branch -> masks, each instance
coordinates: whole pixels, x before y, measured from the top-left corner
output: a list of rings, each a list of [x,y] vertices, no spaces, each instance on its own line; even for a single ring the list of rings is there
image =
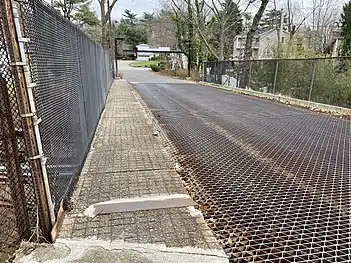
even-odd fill
[[[178,14],[179,15],[184,19],[186,19],[188,23],[191,23],[196,29],[204,43],[212,55],[216,57],[218,59],[219,57],[210,45],[207,40],[204,34],[200,28],[199,27],[198,23],[196,23],[188,18],[187,16],[181,15],[182,11],[180,6],[178,6],[175,2],[175,0],[171,0],[173,5],[172,9],[173,9],[175,13],[177,13],[176,9],[179,11]],[[189,0],[184,0],[187,2],[189,2]]]
[[[211,8],[209,4],[208,5],[206,0],[205,3],[213,12],[214,12],[216,17],[219,18],[220,18],[220,12],[214,2],[214,0],[212,0],[212,2],[213,8]]]
[[[297,32],[301,26],[309,16],[310,16],[314,13],[316,9],[322,6],[323,5],[318,5],[314,7],[312,11],[308,13],[298,25],[297,27],[296,25],[296,29],[295,31]]]
[[[108,9],[105,16],[105,21],[103,22],[107,23],[108,19],[109,20],[112,10],[114,6],[118,0],[113,0],[110,6],[108,6]]]
[[[245,13],[249,7],[252,2],[250,0],[247,5],[244,10],[245,11],[240,12],[242,13]],[[233,23],[229,25],[228,26],[228,27],[224,29],[225,31],[229,29],[232,25],[240,20],[241,19],[236,19],[238,20],[233,21]]]
[[[215,56],[216,59],[220,58],[219,57],[215,52],[211,46],[210,46],[203,33],[199,28],[200,27],[196,26],[198,32],[204,42],[206,46],[213,56]]]

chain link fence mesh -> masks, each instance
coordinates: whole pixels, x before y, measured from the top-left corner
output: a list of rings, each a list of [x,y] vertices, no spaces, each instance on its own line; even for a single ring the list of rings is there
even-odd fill
[[[113,79],[113,70],[111,57],[104,49],[89,38],[76,26],[62,17],[59,13],[40,0],[27,0],[12,2],[15,18],[14,23],[19,37],[30,40],[19,44],[22,61],[29,65],[33,86],[34,97],[37,110],[37,114],[41,121],[39,127],[44,154],[47,159],[46,166],[54,209],[58,211],[61,201],[69,197],[73,189],[87,153],[104,106],[108,91]],[[7,261],[23,239],[29,239],[34,230],[37,230],[37,219],[40,208],[37,198],[39,189],[37,183],[33,178],[29,156],[28,143],[30,139],[25,136],[22,114],[24,106],[19,94],[20,86],[16,71],[18,67],[12,65],[14,61],[10,35],[7,31],[9,27],[5,4],[7,0],[0,0],[0,89],[0,216],[0,262]]]
[[[34,92],[36,98],[39,116],[42,120],[40,128],[44,153],[48,159],[46,164],[52,197],[56,212],[62,199],[69,196],[74,186],[86,155],[106,99],[107,93],[112,81],[113,76],[112,59],[101,46],[96,44],[72,23],[62,18],[58,12],[39,0],[31,0],[19,3],[22,24],[23,36],[32,40],[25,46],[31,60],[32,78],[36,85]]]
[[[351,108],[351,83],[350,66],[351,58],[313,58],[311,59],[279,59],[261,60],[239,61],[217,61],[204,63],[204,81],[224,85],[235,88],[240,87],[240,83],[244,77],[244,66],[249,68],[247,89],[291,97],[296,99],[309,100],[316,102]]]

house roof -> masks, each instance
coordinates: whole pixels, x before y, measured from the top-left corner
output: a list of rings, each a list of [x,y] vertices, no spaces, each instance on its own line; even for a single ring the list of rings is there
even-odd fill
[[[257,34],[260,36],[262,36],[270,33],[277,30],[278,29],[270,29],[265,31],[264,31],[260,33]],[[288,34],[289,34],[289,32],[285,30],[284,30],[281,32]]]
[[[256,36],[260,37],[270,33],[274,31],[276,31],[276,29],[275,29],[260,28],[256,30],[255,35]],[[246,37],[246,34],[244,33],[242,33],[238,35],[234,38],[241,37]],[[283,30],[283,32],[288,34],[290,33],[285,30]]]

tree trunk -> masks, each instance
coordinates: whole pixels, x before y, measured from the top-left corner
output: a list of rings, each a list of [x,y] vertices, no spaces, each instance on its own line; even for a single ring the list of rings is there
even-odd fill
[[[194,46],[192,42],[193,40],[194,42],[194,26],[192,22],[194,18],[193,15],[193,10],[190,1],[188,3],[188,41],[190,42],[189,46],[188,59],[188,63],[190,63],[190,70],[193,70],[194,66],[193,64],[194,56]]]
[[[106,17],[105,4],[105,0],[100,0],[100,5],[101,23],[101,44],[104,48],[106,44]]]
[[[248,33],[247,34],[246,45],[245,43],[244,57],[243,70],[239,86],[244,89],[247,87],[249,78],[250,70],[250,60],[252,56],[252,46],[253,40],[255,33],[258,28],[259,23],[261,19],[269,1],[270,0],[261,0],[261,4],[258,11],[257,12],[254,17],[252,24]]]
[[[225,41],[224,26],[222,22],[223,21],[220,21],[221,25],[220,26],[220,39],[219,56],[219,60],[224,60],[224,49]]]
[[[204,2],[199,2],[199,0],[195,0],[196,14],[197,20],[197,24],[200,29],[200,30],[204,31],[205,27],[205,21],[203,12],[204,6]],[[204,51],[206,47],[205,46],[203,42],[204,41],[199,41],[199,43],[197,43],[197,50],[196,55],[197,53],[197,62],[196,66],[198,72],[199,71],[202,63],[204,60]]]

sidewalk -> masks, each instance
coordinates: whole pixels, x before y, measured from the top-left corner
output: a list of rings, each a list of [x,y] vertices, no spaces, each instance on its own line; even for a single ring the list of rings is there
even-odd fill
[[[59,237],[54,245],[41,246],[18,262],[136,262],[144,263],[163,262],[207,262],[220,263],[229,262],[227,257],[206,225],[201,215],[193,206],[152,209],[152,197],[172,198],[166,205],[174,203],[173,197],[188,196],[176,171],[172,159],[154,126],[152,116],[126,81],[120,80],[114,82],[108,97],[106,107],[99,124],[96,134],[73,197],[73,209],[66,215]],[[97,203],[115,200],[109,207],[113,209],[125,209],[127,203],[127,208],[132,210],[139,205],[128,203],[136,197],[144,197],[143,210],[135,211],[106,213],[105,207],[100,209]]]

